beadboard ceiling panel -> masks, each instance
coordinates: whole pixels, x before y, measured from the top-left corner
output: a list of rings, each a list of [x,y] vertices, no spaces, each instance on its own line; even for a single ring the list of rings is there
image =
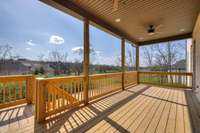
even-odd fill
[[[138,42],[145,42],[163,38],[168,38],[174,36],[182,35],[187,34],[192,32],[200,9],[200,0],[119,0],[119,5],[117,11],[113,11],[113,0],[73,0],[74,3],[79,6],[110,24],[116,27],[133,38]],[[147,30],[149,25],[161,25],[157,33],[151,36],[147,34]],[[115,19],[120,19],[120,22],[116,22]]]

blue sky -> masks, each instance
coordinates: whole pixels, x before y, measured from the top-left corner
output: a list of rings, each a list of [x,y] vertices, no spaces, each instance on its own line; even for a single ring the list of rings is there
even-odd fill
[[[78,55],[76,52],[82,50],[83,44],[83,22],[77,19],[43,3],[37,0],[2,0],[0,6],[0,45],[8,44],[12,46],[14,55],[18,55],[22,58],[26,58],[36,60],[38,60],[38,56],[44,55],[46,59],[49,55],[49,52],[57,50],[61,53],[68,53],[68,61],[82,60],[82,55]],[[94,53],[91,58],[91,62],[95,64],[106,64],[113,65],[118,64],[117,58],[121,55],[121,47],[120,45],[121,41],[117,38],[94,27],[90,25],[90,42],[93,49]],[[132,47],[126,46],[127,49]]]
[[[81,59],[83,56],[79,56],[75,51],[71,50],[77,48],[82,48],[83,44],[83,22],[54,8],[47,5],[39,1],[35,0],[7,0],[5,1],[1,1],[0,8],[0,19],[1,17],[0,26],[1,24],[0,33],[0,45],[8,44],[12,46],[15,55],[18,55],[23,58],[27,58],[37,60],[39,55],[44,54],[46,57],[50,51],[56,50],[63,53],[67,52],[69,61],[73,61],[76,59]],[[93,60],[94,63],[111,64],[115,64],[115,58],[120,55],[120,40],[117,38],[105,33],[98,29],[91,26],[90,30],[91,34],[91,43],[94,50],[97,51]]]

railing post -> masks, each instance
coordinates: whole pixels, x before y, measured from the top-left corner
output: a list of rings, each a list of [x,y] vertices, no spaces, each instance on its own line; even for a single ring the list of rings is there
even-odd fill
[[[30,81],[31,81],[29,76],[27,77],[26,78],[26,100],[29,105],[31,103],[30,92],[31,94],[31,89],[32,89],[30,85]]]
[[[35,94],[34,96],[35,92],[34,94],[35,88],[35,84],[36,84],[35,80],[35,76],[29,76],[28,78],[27,76],[26,83],[26,99],[28,104],[35,103],[34,101],[35,99]]]
[[[125,88],[125,77],[124,79],[125,75],[125,40],[123,37],[121,40],[121,65],[122,69],[121,67],[122,71],[122,90],[126,89]]]
[[[139,61],[140,63],[139,58],[139,46],[136,46],[136,64],[137,78],[137,84],[139,84]]]
[[[37,122],[40,122],[45,121],[45,115],[46,107],[45,103],[46,99],[46,86],[45,81],[41,80],[42,79],[37,79],[36,84],[36,96],[35,111],[35,117]]]
[[[85,105],[88,104],[88,97],[89,81],[89,59],[90,53],[89,38],[89,20],[85,18],[84,21],[84,63],[83,67],[84,73],[84,103]]]

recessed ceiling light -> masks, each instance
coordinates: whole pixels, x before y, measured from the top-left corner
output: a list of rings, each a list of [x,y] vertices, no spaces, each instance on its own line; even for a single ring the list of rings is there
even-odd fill
[[[119,18],[115,19],[115,22],[120,22],[121,20],[122,19]]]
[[[184,32],[186,30],[184,29],[180,29],[180,32]]]

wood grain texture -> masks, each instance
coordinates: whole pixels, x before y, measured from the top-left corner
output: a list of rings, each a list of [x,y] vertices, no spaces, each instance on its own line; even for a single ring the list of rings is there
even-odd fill
[[[40,132],[63,132],[61,133],[70,132],[86,132],[90,133],[97,132],[101,133],[108,132],[126,132],[153,133],[157,132],[162,133],[200,133],[200,118],[198,117],[200,114],[200,105],[194,95],[192,91],[188,89],[183,89],[167,88],[151,86],[141,84],[134,87],[110,94],[89,104],[89,105],[80,107],[66,112],[54,118],[49,120],[44,123],[39,124],[35,122],[33,114],[33,105],[25,105],[17,106],[0,110],[0,132],[5,133]]]

